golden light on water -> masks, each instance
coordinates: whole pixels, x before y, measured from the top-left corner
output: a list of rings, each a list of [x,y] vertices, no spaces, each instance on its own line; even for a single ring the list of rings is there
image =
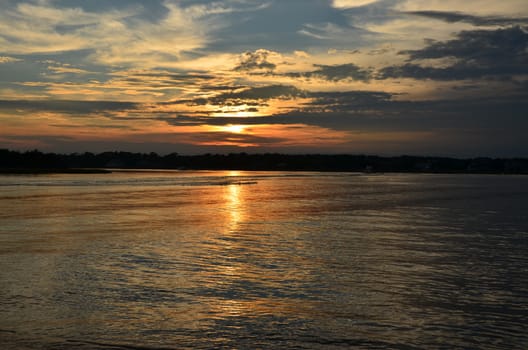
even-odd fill
[[[227,186],[226,198],[226,202],[229,213],[229,229],[231,232],[236,231],[239,226],[240,222],[243,221],[244,213],[244,204],[242,189],[240,185],[236,183],[233,183]],[[238,176],[240,176],[240,172],[236,171],[230,171],[228,176],[232,179],[237,179]]]

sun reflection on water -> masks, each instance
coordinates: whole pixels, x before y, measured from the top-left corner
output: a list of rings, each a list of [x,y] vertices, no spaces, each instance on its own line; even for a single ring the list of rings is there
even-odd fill
[[[238,230],[240,224],[244,219],[245,205],[243,193],[244,190],[242,186],[235,180],[227,186],[227,190],[225,196],[226,207],[229,213],[228,215],[229,219],[229,233],[232,233]],[[228,175],[232,180],[236,179],[240,177],[240,171],[230,171]]]

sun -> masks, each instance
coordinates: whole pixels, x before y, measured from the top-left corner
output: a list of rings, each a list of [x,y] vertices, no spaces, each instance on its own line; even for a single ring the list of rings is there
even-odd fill
[[[241,133],[245,130],[247,126],[243,125],[228,125],[221,128],[225,131],[233,133],[237,133],[237,134]]]

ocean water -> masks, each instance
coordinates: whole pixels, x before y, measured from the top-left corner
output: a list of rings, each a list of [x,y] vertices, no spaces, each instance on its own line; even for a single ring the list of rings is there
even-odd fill
[[[528,176],[241,172],[145,171],[92,175],[0,176],[0,349],[441,349],[528,349]]]

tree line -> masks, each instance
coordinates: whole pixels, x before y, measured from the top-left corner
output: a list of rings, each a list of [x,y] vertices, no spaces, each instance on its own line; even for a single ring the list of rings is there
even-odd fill
[[[465,173],[528,174],[528,158],[471,158],[463,159],[443,157],[407,156],[384,157],[380,156],[339,154],[335,155],[319,154],[298,155],[273,153],[253,154],[241,153],[190,155],[182,155],[175,153],[160,155],[153,153],[107,152],[95,154],[90,152],[65,154],[47,153],[36,150],[22,152],[5,149],[0,149],[0,168],[3,172],[16,171],[37,172],[44,169],[52,170],[93,169],[164,169],[217,170],[246,170],[319,171],[378,172]]]

